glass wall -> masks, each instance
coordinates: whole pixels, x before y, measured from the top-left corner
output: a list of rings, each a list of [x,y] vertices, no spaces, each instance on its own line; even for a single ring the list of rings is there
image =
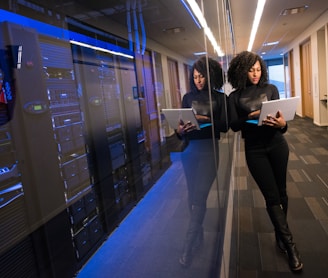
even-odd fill
[[[198,1],[198,6],[207,22],[197,21],[187,1],[72,1],[18,1],[2,1],[0,8],[0,39],[2,88],[6,88],[8,99],[1,102],[0,193],[5,201],[0,206],[1,232],[9,236],[0,242],[0,265],[3,277],[88,277],[101,277],[108,272],[108,277],[125,277],[133,271],[137,277],[228,277],[229,267],[230,224],[227,220],[231,195],[230,181],[233,141],[233,134],[228,131],[225,75],[233,47],[229,14],[229,1]],[[172,109],[191,108],[190,117],[196,117],[195,127],[187,124],[193,119],[177,114],[175,123],[170,123],[163,110]],[[199,87],[205,79],[205,87]]]

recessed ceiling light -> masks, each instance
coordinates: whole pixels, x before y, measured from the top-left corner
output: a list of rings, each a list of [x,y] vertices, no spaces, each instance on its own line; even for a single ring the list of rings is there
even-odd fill
[[[263,43],[263,46],[270,46],[279,44],[279,41],[275,41],[273,42]]]
[[[196,56],[205,55],[208,53],[206,52],[195,52],[194,55]]]
[[[249,43],[247,49],[249,51],[253,50],[252,49],[255,38],[261,18],[263,13],[266,0],[258,0],[254,18],[253,21],[252,29],[251,30],[251,34],[249,39]]]
[[[281,15],[291,15],[301,13],[305,11],[309,6],[308,5],[304,5],[304,6],[292,8],[283,10],[281,13]]]

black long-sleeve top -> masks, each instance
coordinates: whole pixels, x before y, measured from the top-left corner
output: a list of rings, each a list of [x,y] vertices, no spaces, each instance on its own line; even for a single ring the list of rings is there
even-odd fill
[[[264,101],[279,99],[279,93],[276,87],[272,84],[268,84],[263,87],[260,87],[256,85],[251,85],[242,90],[237,90],[233,92],[229,95],[229,115],[230,127],[234,132],[241,130],[242,136],[245,139],[265,139],[272,138],[277,132],[284,133],[287,129],[287,125],[284,129],[279,129],[264,125],[260,126],[256,124],[247,122],[248,120],[248,114],[261,108],[261,103]]]
[[[211,122],[214,126],[215,138],[220,139],[220,132],[227,132],[229,128],[227,116],[227,98],[225,94],[221,92],[211,92],[211,100],[208,91],[193,91],[184,95],[182,101],[182,108],[193,108],[197,115],[202,115],[207,116],[211,118]],[[197,130],[192,131],[187,133],[187,138],[191,140],[200,139],[207,139],[212,138],[212,126],[210,125]],[[211,105],[213,110],[213,120],[211,113]]]

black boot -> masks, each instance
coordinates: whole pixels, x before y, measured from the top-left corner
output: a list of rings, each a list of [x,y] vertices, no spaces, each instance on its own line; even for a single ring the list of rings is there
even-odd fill
[[[195,242],[193,246],[193,249],[196,250],[200,249],[201,245],[202,246],[204,239],[204,231],[202,226],[201,226],[199,231],[196,237]]]
[[[287,196],[282,198],[281,199],[281,203],[282,209],[286,216],[287,218],[288,206],[288,198]]]
[[[189,224],[184,243],[183,251],[181,256],[179,260],[179,263],[184,267],[189,267],[192,261],[192,250],[195,244],[197,238],[200,234],[202,229],[202,224],[205,214],[206,208],[205,208],[198,206],[192,206]]]
[[[278,248],[282,253],[286,253],[287,251],[283,242],[279,236],[279,234],[276,230],[275,232],[275,236],[277,249]]]
[[[278,248],[282,253],[286,253],[287,251],[284,244],[281,239],[278,232],[275,229],[275,233],[276,245]],[[283,198],[282,197],[281,202],[282,208],[284,213],[285,213],[287,219],[288,203],[288,198],[287,196]]]
[[[292,271],[300,271],[303,267],[303,263],[301,262],[299,253],[294,242],[293,243],[293,238],[288,226],[286,219],[286,216],[281,206],[274,206],[266,208],[269,214],[269,215],[277,233],[278,233],[279,237],[282,241],[286,249],[288,257],[289,265]]]

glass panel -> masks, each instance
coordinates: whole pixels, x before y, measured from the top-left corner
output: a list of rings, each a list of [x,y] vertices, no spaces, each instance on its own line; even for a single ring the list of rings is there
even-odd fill
[[[133,1],[127,0],[59,1],[16,1],[14,5],[2,3],[0,7],[2,33],[0,39],[2,52],[6,45],[22,44],[20,68],[15,68],[17,102],[14,119],[9,124],[11,145],[19,154],[17,169],[21,172],[21,182],[27,207],[28,230],[38,238],[37,229],[61,221],[60,233],[44,231],[51,242],[65,238],[65,267],[53,265],[49,272],[56,274],[78,272],[77,277],[101,277],[105,271],[114,277],[129,277],[131,271],[138,277],[228,277],[231,234],[229,216],[232,212],[230,180],[234,134],[228,131],[227,110],[227,96],[231,89],[226,82],[226,72],[234,47],[231,34],[229,1],[194,1],[206,21],[196,20],[197,14],[186,1]],[[170,126],[161,110],[172,108],[191,108],[200,126],[199,131],[188,125],[188,119],[176,119],[176,124]],[[35,251],[50,257],[53,252],[59,255],[58,246],[51,246],[49,250]]]

